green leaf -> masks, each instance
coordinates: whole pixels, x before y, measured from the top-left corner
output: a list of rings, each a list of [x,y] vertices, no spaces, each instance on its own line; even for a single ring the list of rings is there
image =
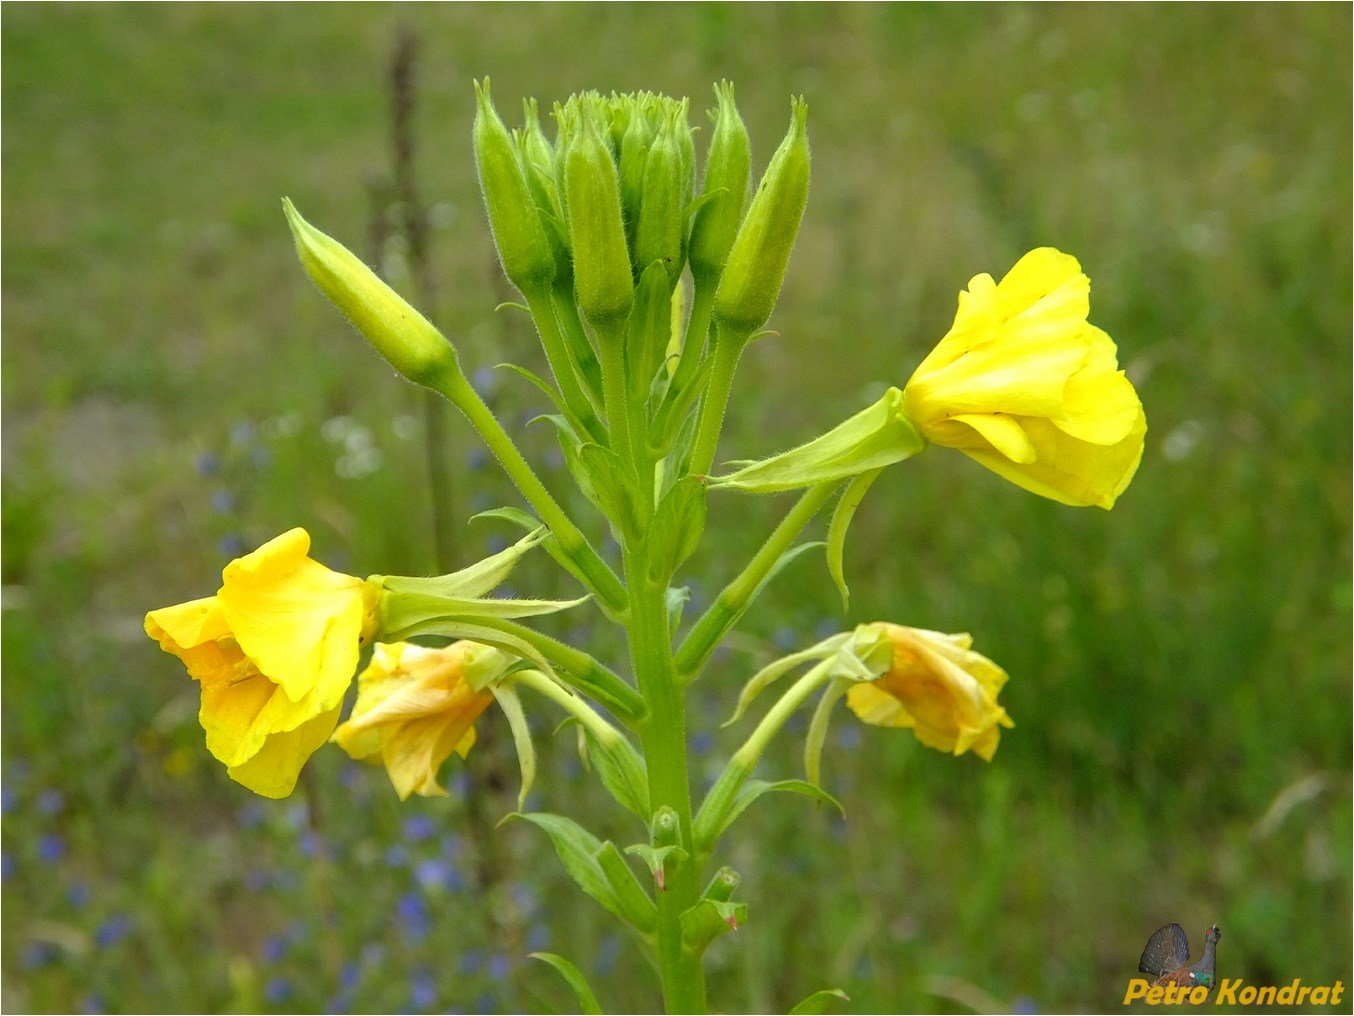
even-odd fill
[[[554,387],[538,375],[527,369],[512,363],[504,363],[494,365],[498,369],[507,369],[517,374],[527,380],[545,394],[571,428],[575,434],[583,434],[587,432],[579,418],[572,411]]]
[[[850,996],[841,989],[826,989],[814,993],[806,998],[789,1010],[790,1016],[817,1016],[827,1012],[834,1000],[850,1002]]]
[[[591,731],[587,729],[588,759],[606,788],[619,803],[641,819],[647,821],[650,815],[647,776],[644,762],[624,736],[619,736],[614,744],[606,744]]]
[[[596,856],[599,865],[610,882],[619,904],[625,911],[627,921],[643,934],[650,935],[655,931],[657,916],[656,908],[652,898],[640,883],[633,870],[610,840],[603,842]]]
[[[771,792],[783,792],[799,794],[833,806],[844,815],[844,809],[835,797],[804,780],[790,779],[772,782],[760,780],[747,780],[732,797],[722,790],[724,782],[721,778],[714,786],[699,810],[695,824],[698,851],[709,850],[747,807],[764,794]]]
[[[617,454],[609,449],[594,443],[583,443],[577,450],[578,457],[592,487],[596,504],[606,517],[623,532],[636,533],[640,531],[640,513],[635,503],[633,488],[629,473]]]
[[[595,995],[583,974],[570,962],[557,954],[545,952],[536,952],[528,954],[532,958],[547,964],[556,970],[572,989],[579,1003],[579,1012],[585,1016],[601,1016],[602,1009]]]
[[[512,812],[502,820],[521,819],[536,825],[548,834],[566,871],[579,887],[609,911],[625,920],[624,910],[596,856],[603,846],[602,842],[571,819],[550,813],[538,812],[529,813]]]
[[[705,486],[698,476],[686,476],[677,482],[660,502],[650,529],[650,577],[655,583],[665,584],[674,572],[697,549],[706,518]]]
[[[827,533],[826,550],[828,569],[842,597],[843,614],[849,609],[849,590],[844,577],[843,557],[846,534],[854,515],[868,490],[884,469],[880,468],[861,473],[852,479],[845,490],[832,516]]]

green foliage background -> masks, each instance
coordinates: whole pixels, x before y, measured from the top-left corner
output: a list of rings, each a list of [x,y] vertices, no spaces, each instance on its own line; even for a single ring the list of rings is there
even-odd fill
[[[293,525],[307,525],[323,560],[359,574],[434,570],[424,434],[445,423],[452,469],[454,563],[467,564],[507,534],[465,517],[514,497],[478,454],[465,426],[390,373],[315,292],[296,264],[278,198],[369,257],[374,185],[390,173],[388,61],[399,24],[418,37],[417,172],[434,216],[435,317],[473,367],[540,360],[525,317],[507,309],[472,171],[472,77],[488,74],[510,122],[518,95],[550,102],[580,88],[663,90],[709,106],[711,81],[732,79],[761,167],[784,131],[791,93],[807,97],[815,162],[809,209],[773,328],[744,358],[723,451],[731,458],[764,455],[816,434],[907,374],[949,325],[957,291],[979,270],[1000,275],[1026,248],[1047,243],[1078,254],[1093,282],[1093,320],[1115,336],[1152,428],[1139,478],[1111,514],[1037,500],[943,449],[887,472],[866,501],[847,547],[854,597],[845,620],[820,558],[808,555],[779,578],[697,690],[697,775],[711,778],[743,730],[718,731],[745,676],[776,652],[865,619],[966,631],[1013,675],[1002,701],[1016,720],[993,764],[946,757],[840,714],[824,767],[848,822],[792,798],[759,803],[735,835],[750,923],[712,953],[712,1000],[725,1011],[782,1011],[814,989],[844,987],[847,1012],[1117,1009],[1145,938],[1162,923],[1223,927],[1218,973],[1256,983],[1351,981],[1350,415],[1351,341],[1350,7],[1291,5],[27,5],[3,9],[3,889],[3,1001],[6,1011],[546,1011],[571,1005],[553,973],[522,958],[530,948],[560,950],[591,972],[608,1007],[648,1012],[658,994],[638,952],[564,879],[545,839],[526,827],[493,828],[517,792],[506,732],[492,717],[448,799],[398,805],[384,778],[323,751],[292,801],[260,802],[229,782],[202,747],[193,684],[140,633],[145,610],[211,592],[226,560]],[[704,549],[687,566],[697,598],[712,596],[786,504],[715,496]],[[627,843],[638,831],[611,823],[553,715],[533,714],[544,763],[533,805],[582,815]],[[480,382],[559,490],[565,480],[546,434],[525,426],[539,397],[501,372]],[[619,650],[582,610],[558,629],[604,654]],[[513,578],[534,596],[566,588],[542,565]],[[787,739],[764,773],[797,775],[797,747]],[[388,243],[379,258],[399,283],[402,252]]]

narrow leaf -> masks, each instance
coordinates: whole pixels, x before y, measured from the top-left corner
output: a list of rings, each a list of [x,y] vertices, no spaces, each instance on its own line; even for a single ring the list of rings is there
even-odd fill
[[[826,989],[814,993],[789,1010],[790,1016],[818,1016],[828,1011],[834,1000],[849,1002],[851,997],[841,989]]]
[[[585,1016],[601,1016],[602,1010],[594,992],[581,972],[570,962],[557,954],[545,952],[535,952],[528,955],[532,958],[545,963],[555,969],[572,989],[579,1003],[579,1012]]]
[[[626,739],[620,735],[613,744],[606,744],[591,731],[586,731],[589,761],[605,787],[620,804],[646,822],[650,813],[645,763]]]
[[[715,824],[710,834],[709,843],[713,844],[753,802],[768,792],[787,792],[809,797],[832,806],[844,815],[844,808],[836,798],[805,780],[788,779],[774,782],[759,780],[749,780],[735,796],[723,817]]]
[[[512,363],[501,363],[494,366],[499,369],[507,369],[517,374],[527,380],[545,394],[576,434],[581,434],[586,432],[580,419],[573,412],[554,387],[532,371]]]
[[[851,480],[834,510],[827,533],[826,550],[828,570],[842,597],[843,614],[849,609],[849,590],[844,577],[843,557],[846,535],[850,524],[867,491],[884,469],[880,468],[861,473]]]
[[[615,915],[625,920],[623,909],[609,881],[596,858],[597,853],[602,847],[602,842],[574,821],[563,816],[541,812],[513,812],[502,820],[521,819],[536,825],[548,834],[566,871],[581,889]]]
[[[651,529],[651,562],[650,577],[656,582],[665,584],[674,572],[697,549],[706,518],[705,486],[697,476],[686,476],[673,485],[658,506]]]

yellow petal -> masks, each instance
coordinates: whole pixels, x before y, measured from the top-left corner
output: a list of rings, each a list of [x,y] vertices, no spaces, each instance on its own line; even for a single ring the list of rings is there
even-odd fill
[[[245,762],[228,768],[228,776],[262,796],[275,799],[284,798],[292,793],[302,768],[311,755],[328,740],[338,719],[340,706],[308,720],[294,730],[269,735],[260,750]]]
[[[326,710],[340,703],[356,668],[360,646],[374,602],[374,594],[364,581],[332,571],[308,558],[309,538],[303,529],[293,529],[226,567],[223,586],[218,595],[240,646],[262,671],[278,683],[294,701],[317,690]]]
[[[1033,462],[1037,457],[1037,451],[1017,418],[1002,414],[967,414],[953,417],[951,422],[964,424],[972,428],[1000,454],[1016,463],[1024,464]]]
[[[995,288],[1001,318],[1009,320],[1032,310],[1042,315],[1056,313],[1077,316],[1084,320],[1089,312],[1089,279],[1084,275],[1076,258],[1050,247],[1033,249],[1018,260]]]

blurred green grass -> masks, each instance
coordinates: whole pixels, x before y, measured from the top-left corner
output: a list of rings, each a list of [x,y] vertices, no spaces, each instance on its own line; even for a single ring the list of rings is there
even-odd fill
[[[468,149],[473,77],[489,74],[505,114],[520,94],[550,102],[580,88],[665,90],[707,105],[711,80],[733,79],[760,166],[784,131],[789,93],[807,97],[815,161],[810,206],[773,328],[744,358],[724,450],[756,456],[807,438],[861,405],[876,384],[899,383],[950,323],[956,292],[979,270],[1000,274],[1027,248],[1045,242],[1078,254],[1094,283],[1093,319],[1113,335],[1149,412],[1148,450],[1135,483],[1111,514],[1047,504],[940,450],[885,475],[862,507],[847,550],[853,609],[845,620],[820,562],[806,557],[772,585],[736,644],[697,689],[697,714],[713,729],[745,675],[778,647],[875,617],[966,631],[1013,675],[1002,700],[1016,720],[992,766],[947,758],[839,717],[825,772],[849,810],[845,824],[791,799],[754,808],[735,841],[752,920],[712,956],[714,1002],[726,1011],[781,1011],[818,987],[846,987],[852,1011],[1116,1009],[1147,934],[1165,922],[1224,926],[1219,972],[1255,983],[1351,981],[1350,413],[1350,8],[1338,5],[822,5],[6,6],[3,10],[3,388],[4,1008],[14,1011],[539,1010],[568,1005],[549,971],[523,968],[527,948],[556,948],[595,968],[608,1006],[642,1012],[657,1001],[643,961],[565,881],[548,846],[522,828],[491,829],[516,794],[501,735],[474,752],[451,800],[397,805],[382,778],[323,753],[293,802],[260,803],[226,780],[202,748],[193,686],[140,632],[144,610],[202,594],[237,550],[302,523],[331,564],[364,574],[432,569],[422,401],[352,336],[298,270],[277,202],[288,193],[311,220],[362,251],[373,179],[389,170],[386,65],[398,25],[419,35],[418,172],[435,217],[436,316],[474,368],[540,359],[494,265]],[[783,505],[717,498],[707,545],[688,566],[697,596],[711,596]],[[450,421],[457,519],[512,498],[457,420]],[[602,807],[544,717],[540,808]],[[531,394],[502,380],[494,403],[516,429],[536,407]],[[455,533],[462,564],[502,535],[478,522]],[[737,728],[699,739],[711,771],[737,742]],[[526,567],[514,582],[545,595],[565,588],[547,569]],[[791,776],[799,764],[789,743],[765,770]],[[586,618],[564,622],[608,652]],[[524,438],[547,461],[547,435]]]

